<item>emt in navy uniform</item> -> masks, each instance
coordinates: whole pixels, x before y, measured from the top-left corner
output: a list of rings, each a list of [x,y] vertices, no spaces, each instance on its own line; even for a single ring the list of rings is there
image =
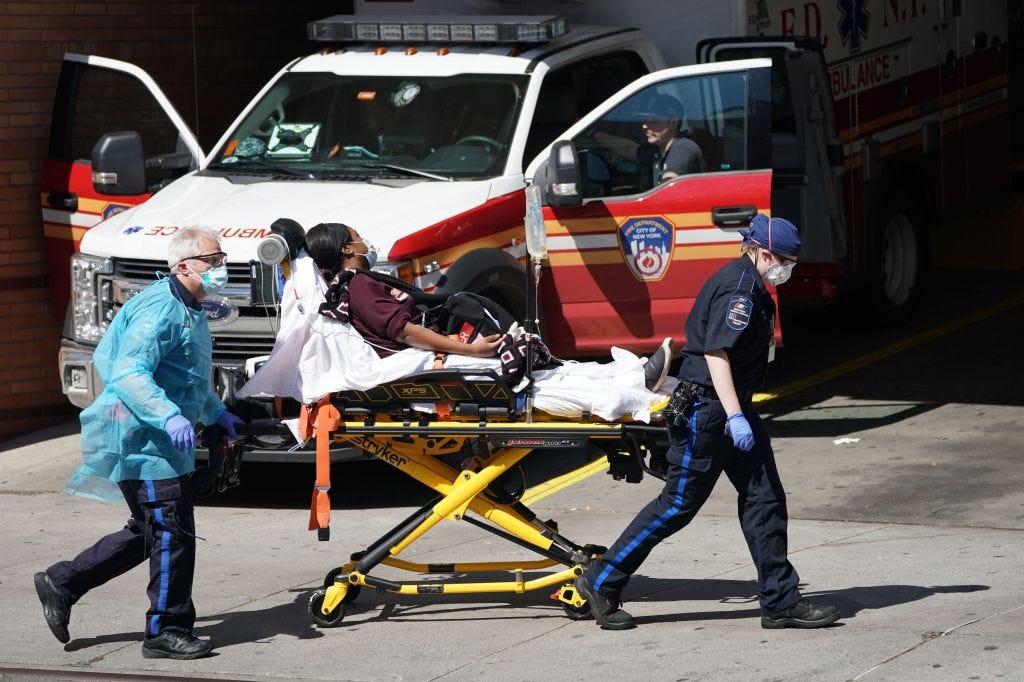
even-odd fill
[[[242,420],[229,412],[211,387],[212,341],[201,301],[227,284],[227,271],[217,232],[202,228],[186,228],[176,234],[167,247],[172,276],[160,279],[127,301],[112,321],[96,349],[93,361],[106,388],[81,415],[84,463],[67,482],[66,492],[94,499],[127,503],[131,516],[124,528],[104,537],[69,561],[59,561],[33,577],[47,624],[60,643],[69,642],[68,624],[71,607],[86,593],[149,559],[148,608],[142,654],[147,658],[195,659],[211,653],[213,642],[192,635],[196,612],[191,598],[196,546],[191,477],[194,467],[195,423],[220,424],[233,439]]]
[[[703,286],[686,321],[686,342],[679,376],[680,382],[671,406],[679,417],[668,417],[669,449],[667,479],[662,493],[642,509],[610,549],[575,581],[578,589],[591,605],[597,621],[604,629],[627,629],[636,626],[632,616],[620,608],[620,594],[634,572],[658,543],[689,524],[710,494],[723,470],[738,492],[738,517],[758,574],[762,628],[815,628],[830,625],[841,617],[836,608],[803,600],[798,589],[799,576],[787,557],[787,513],[785,496],[766,429],[750,403],[754,390],[761,385],[767,370],[769,345],[774,333],[775,306],[764,282],[778,286],[788,280],[802,244],[796,229],[789,221],[758,215],[743,233],[745,253],[719,270]]]

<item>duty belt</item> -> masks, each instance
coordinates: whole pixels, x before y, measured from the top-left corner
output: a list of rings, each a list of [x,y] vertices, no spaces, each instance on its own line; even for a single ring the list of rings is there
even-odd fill
[[[718,400],[717,394],[713,387],[682,380],[677,386],[663,411],[663,416],[668,423],[678,426],[689,419],[692,406],[695,400]],[[751,402],[753,395],[753,390],[736,391],[741,406],[747,405]]]
[[[702,399],[719,400],[717,393],[713,386],[708,386],[685,380],[681,380],[673,394],[672,399],[678,403],[686,404],[690,403],[697,398]],[[743,405],[751,403],[753,395],[753,390],[749,389],[736,391],[739,402]]]

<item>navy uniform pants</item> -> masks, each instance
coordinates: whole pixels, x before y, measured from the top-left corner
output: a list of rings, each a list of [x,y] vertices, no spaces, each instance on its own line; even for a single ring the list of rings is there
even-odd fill
[[[170,625],[192,630],[195,619],[195,611],[191,597],[195,560],[194,504],[190,477],[186,475],[178,478],[153,481],[129,480],[120,482],[119,486],[131,512],[131,517],[123,529],[104,537],[70,561],[59,562],[46,569],[51,581],[74,604],[86,593],[148,560],[150,571],[148,594],[150,600],[145,633],[146,637],[154,637]]]
[[[777,470],[767,430],[749,404],[743,406],[755,437],[755,447],[749,452],[739,451],[725,431],[726,415],[719,400],[695,399],[687,423],[669,427],[668,475],[661,494],[644,507],[602,558],[587,568],[586,575],[591,586],[603,595],[616,600],[630,578],[658,543],[683,528],[693,519],[712,491],[723,470],[738,493],[738,515],[751,556],[757,569],[762,611],[772,613],[786,609],[799,601],[798,574],[787,558],[787,513],[785,495]]]

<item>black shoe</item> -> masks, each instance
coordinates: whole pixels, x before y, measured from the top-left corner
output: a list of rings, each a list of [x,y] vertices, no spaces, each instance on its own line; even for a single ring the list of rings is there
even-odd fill
[[[209,654],[213,648],[212,640],[206,639],[201,639],[193,635],[191,631],[183,628],[170,626],[163,629],[158,636],[145,639],[142,646],[142,653],[144,658],[165,658],[188,660],[200,658]]]
[[[810,629],[828,626],[837,621],[841,617],[838,611],[834,606],[826,605],[818,605],[806,600],[802,600],[788,609],[772,614],[762,615],[761,622],[762,628],[769,629],[779,629],[789,627]]]
[[[604,629],[611,630],[622,630],[634,628],[635,622],[631,614],[621,609],[619,600],[607,597],[593,590],[584,573],[575,579],[575,587],[591,606],[591,610],[600,626]]]
[[[659,389],[667,376],[673,358],[674,342],[671,337],[666,337],[659,348],[647,361],[644,367],[645,379],[645,385],[648,390],[653,392]]]
[[[34,575],[34,582],[38,596],[42,604],[44,617],[51,631],[58,641],[65,644],[70,640],[67,626],[69,622],[71,603],[57,591],[47,573],[39,572]]]

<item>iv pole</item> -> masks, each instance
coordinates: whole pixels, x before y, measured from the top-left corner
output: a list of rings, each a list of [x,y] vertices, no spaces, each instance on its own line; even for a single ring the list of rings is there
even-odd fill
[[[527,334],[539,334],[539,288],[543,261],[547,256],[546,232],[541,205],[541,187],[531,184],[526,187],[526,209],[524,220],[527,248],[532,266],[532,277],[527,272],[527,299],[525,327]],[[533,410],[533,384],[532,375],[533,363],[532,344],[528,335],[526,346],[525,371],[528,382],[525,406],[525,421],[532,424]]]

